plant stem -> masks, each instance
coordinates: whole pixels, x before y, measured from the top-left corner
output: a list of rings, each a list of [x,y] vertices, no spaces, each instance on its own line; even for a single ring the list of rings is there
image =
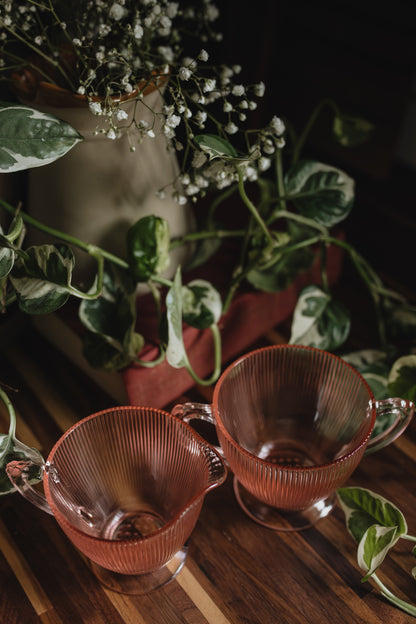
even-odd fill
[[[195,382],[196,383],[203,386],[207,386],[212,385],[216,381],[219,376],[221,369],[221,339],[220,332],[217,325],[213,324],[210,328],[214,341],[214,369],[211,376],[204,380],[198,377],[198,376],[192,368],[190,364],[188,359],[186,358],[187,362],[186,367],[190,375]]]
[[[88,244],[72,236],[50,227],[43,224],[21,210],[19,213],[25,223],[27,223],[39,230],[53,237],[57,238],[81,249],[96,258],[99,254],[105,259],[123,268],[128,269],[128,264],[127,262],[105,250],[94,245]],[[13,215],[16,213],[15,208],[0,198],[0,205],[4,207],[6,211]]]
[[[263,232],[269,243],[272,246],[274,242],[273,238],[264,221],[260,215],[257,209],[248,197],[245,191],[244,182],[244,178],[243,173],[240,167],[236,165],[236,169],[238,174],[238,186],[240,195],[243,201],[248,208],[253,217],[258,224],[260,228]]]
[[[303,149],[304,145],[311,130],[317,119],[325,107],[329,107],[333,109],[337,113],[339,112],[338,108],[334,102],[329,99],[325,99],[319,103],[310,116],[305,126],[303,131],[294,147],[293,155],[292,159],[292,163],[295,164],[299,159],[300,154]]]
[[[406,612],[416,618],[416,606],[401,599],[391,592],[382,582],[377,576],[376,574],[372,574],[371,578],[374,580],[379,587],[383,596],[393,604],[397,607]]]
[[[280,218],[284,218],[295,221],[304,225],[320,231],[325,237],[329,237],[329,232],[327,228],[316,221],[315,220],[287,210],[279,209],[270,216],[269,222],[273,221]]]
[[[8,435],[13,438],[15,437],[16,423],[16,418],[15,411],[11,402],[8,396],[0,386],[0,398],[6,406],[8,413],[10,421],[9,430]]]
[[[416,537],[411,535],[405,534],[400,536],[401,538],[410,541],[412,541],[416,542]]]
[[[171,242],[169,249],[172,250],[187,243],[191,243],[196,241],[201,240],[212,238],[236,238],[241,237],[245,235],[245,230],[209,230],[205,231],[193,232]]]
[[[282,154],[281,149],[277,148],[276,155],[276,171],[277,189],[279,198],[283,198],[285,195],[285,189],[283,171]],[[286,210],[286,202],[284,198],[280,200],[283,210]]]

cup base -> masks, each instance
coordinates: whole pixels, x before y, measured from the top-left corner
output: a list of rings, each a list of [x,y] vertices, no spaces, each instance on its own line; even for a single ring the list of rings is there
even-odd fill
[[[298,531],[306,529],[312,526],[321,519],[326,517],[332,510],[337,496],[334,494],[327,498],[319,501],[310,507],[302,510],[296,511],[281,509],[268,505],[255,497],[242,486],[234,476],[234,492],[239,505],[248,516],[256,522],[268,528],[278,531]]]
[[[174,579],[184,566],[188,551],[188,547],[186,544],[182,549],[177,552],[165,565],[153,572],[134,575],[117,573],[107,569],[91,561],[89,563],[94,573],[102,584],[113,591],[124,594],[135,595],[144,595],[161,588]]]

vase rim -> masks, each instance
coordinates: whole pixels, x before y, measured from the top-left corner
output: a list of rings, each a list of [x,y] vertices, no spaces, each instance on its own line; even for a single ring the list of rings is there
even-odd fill
[[[65,108],[74,107],[86,107],[91,102],[101,102],[106,98],[103,96],[89,96],[73,92],[65,88],[50,82],[39,80],[33,72],[27,69],[22,72],[13,74],[14,89],[19,99],[25,103],[35,106],[45,105]],[[151,74],[152,78],[148,80],[141,80],[138,84],[136,88],[129,93],[119,94],[110,96],[111,101],[115,104],[126,102],[134,99],[138,97],[147,95],[164,86],[169,76],[168,72],[162,74],[153,70]]]

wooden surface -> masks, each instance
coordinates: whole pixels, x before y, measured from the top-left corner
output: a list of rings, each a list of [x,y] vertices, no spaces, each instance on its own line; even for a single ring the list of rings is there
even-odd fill
[[[368,624],[413,622],[413,618],[398,610],[382,599],[371,583],[361,584],[361,573],[356,564],[356,545],[346,532],[343,514],[339,508],[314,528],[298,533],[278,533],[255,524],[237,507],[230,476],[226,483],[206,496],[200,517],[191,537],[187,564],[176,579],[163,589],[143,597],[127,597],[104,589],[91,572],[87,563],[63,534],[53,518],[34,507],[17,494],[0,498],[0,624],[194,624],[359,623]],[[27,444],[37,447],[46,457],[53,444],[65,430],[79,419],[113,404],[112,400],[94,385],[32,331],[11,343],[0,359],[0,379],[19,390],[12,398],[18,413],[18,437]],[[391,499],[406,515],[410,533],[416,534],[416,424],[414,420],[404,437],[385,450],[365,458],[348,483],[368,487]],[[416,585],[410,574],[415,562],[409,542],[397,546],[382,568],[391,588],[408,600],[416,602]],[[264,337],[263,344],[285,339],[278,329]],[[203,397],[195,387],[187,396],[209,400],[211,389],[205,390]],[[8,422],[3,409],[0,413],[0,431],[7,432]]]

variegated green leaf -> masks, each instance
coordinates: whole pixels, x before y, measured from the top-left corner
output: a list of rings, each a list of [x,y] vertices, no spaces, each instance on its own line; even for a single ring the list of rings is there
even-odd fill
[[[374,130],[375,126],[368,121],[362,118],[344,115],[336,115],[334,119],[333,128],[334,135],[340,144],[347,147],[354,147],[360,145],[368,140]]]
[[[7,434],[0,434],[0,496],[16,491],[7,475],[5,470],[8,463],[12,461],[27,460],[31,461],[34,465],[29,470],[28,479],[30,483],[38,482],[42,477],[41,465],[45,463],[39,451],[20,442],[16,437],[16,416],[14,408],[6,392],[0,386],[0,399],[5,405],[9,415],[9,430]]]
[[[403,356],[394,362],[388,378],[388,390],[391,396],[396,396],[416,402],[416,355],[412,354],[411,355]]]
[[[354,180],[342,171],[334,167],[315,161],[307,160],[298,163],[288,171],[285,177],[286,193],[293,201],[300,213],[304,216],[310,218],[327,227],[331,227],[343,221],[348,215],[352,207],[354,199]]]
[[[82,136],[67,123],[56,118],[49,114],[43,113],[29,107],[16,104],[0,104],[0,171],[7,172],[18,171],[51,163],[65,154],[82,140]]]
[[[65,245],[40,245],[26,249],[27,258],[20,257],[16,261],[10,276],[12,284],[17,294],[19,306],[24,312],[31,314],[43,314],[53,312],[64,304],[68,299],[71,289],[72,272],[74,265],[74,257],[70,248]]]
[[[416,306],[413,306],[407,303],[400,303],[389,301],[384,302],[384,312],[386,316],[386,328],[390,341],[406,344],[410,347],[413,345],[416,346]]]
[[[129,228],[127,235],[127,251],[128,259],[132,275],[137,282],[144,282],[150,279],[154,275],[160,275],[164,270],[168,268],[170,262],[169,251],[170,238],[168,222],[164,219],[153,215],[149,215],[142,218]]]
[[[367,349],[344,355],[343,359],[352,365],[362,375],[369,385],[376,399],[381,400],[389,397],[387,382],[390,368],[386,352],[374,349]],[[381,424],[377,418],[376,426]]]
[[[338,499],[345,514],[346,525],[349,532],[358,544],[365,534],[368,528],[374,525],[379,525],[385,527],[397,527],[396,540],[402,535],[407,534],[407,523],[401,511],[389,501],[380,495],[368,489],[360,487],[346,487],[338,489],[337,493]]]
[[[272,255],[265,259],[262,253],[254,248],[250,255],[252,268],[247,272],[246,279],[253,286],[259,290],[263,290],[267,292],[279,292],[288,288],[298,274],[308,269],[312,266],[315,256],[312,250],[308,248],[302,248],[290,251],[285,251],[284,246],[293,242],[295,244],[298,239],[296,233],[293,240],[287,232],[273,232],[274,237],[278,245],[273,251]]]
[[[343,305],[333,300],[331,296],[316,285],[309,285],[301,291],[293,316],[291,331],[290,343],[311,346],[325,350],[333,350],[343,344],[347,337],[350,329],[350,321],[349,314]]]
[[[199,148],[207,154],[210,160],[220,157],[221,158],[237,158],[238,155],[234,147],[225,139],[217,135],[207,134],[202,135],[198,135],[194,137],[194,141],[198,144]]]
[[[168,328],[168,343],[166,353],[166,357],[169,364],[175,368],[180,368],[186,366],[188,361],[183,340],[182,319],[182,285],[180,267],[176,272],[173,284],[169,290],[166,297],[166,301]]]
[[[366,581],[377,569],[381,565],[389,551],[398,540],[400,536],[397,536],[397,527],[386,527],[375,524],[369,527],[359,543],[357,553],[357,561],[360,568],[366,572],[365,577],[361,580]]]
[[[144,345],[144,338],[135,331],[136,319],[136,294],[135,285],[126,272],[109,264],[103,275],[103,288],[101,296],[95,299],[81,301],[79,316],[82,323],[88,331],[83,340],[83,351],[88,362],[94,367],[109,371],[118,370],[129,364],[137,355]],[[95,286],[90,290],[94,291]]]
[[[5,247],[0,247],[0,279],[5,278],[10,272],[13,266],[14,262],[14,258],[15,256],[13,250]]]
[[[222,310],[222,303],[220,293],[208,282],[201,279],[197,279],[182,287],[182,294],[183,316],[185,322],[190,325],[201,329],[205,329],[218,322],[221,316]]]

